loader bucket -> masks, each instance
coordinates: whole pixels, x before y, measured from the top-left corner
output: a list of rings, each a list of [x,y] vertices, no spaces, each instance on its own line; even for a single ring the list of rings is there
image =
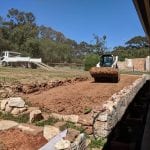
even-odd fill
[[[90,69],[90,73],[93,78],[94,78],[95,82],[112,82],[116,83],[120,80],[120,76],[118,70],[118,69],[107,67],[93,67]]]

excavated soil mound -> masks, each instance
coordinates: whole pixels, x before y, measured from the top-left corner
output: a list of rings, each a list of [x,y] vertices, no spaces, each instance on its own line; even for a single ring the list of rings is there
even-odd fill
[[[37,83],[23,84],[19,83],[19,84],[13,86],[12,88],[14,92],[21,92],[26,94],[33,93],[39,91],[50,89],[55,87],[69,85],[67,84],[72,84],[74,83],[88,80],[88,78],[86,77],[77,77],[73,79],[59,80],[41,83],[35,82]]]
[[[41,135],[34,136],[27,134],[26,134],[19,130],[15,129],[11,129],[11,130],[4,131],[0,131],[0,141],[2,141],[3,145],[3,149],[8,150],[36,150],[43,146],[43,145],[47,143],[47,140]]]
[[[62,114],[84,114],[87,109],[92,109],[97,106],[101,106],[110,96],[117,92],[118,92],[126,86],[132,84],[135,80],[139,78],[139,76],[127,75],[122,75],[120,80],[119,83],[95,83],[91,80],[92,81],[87,81],[79,82],[74,84],[70,84],[66,86],[59,86],[40,93],[34,94],[34,93],[26,95],[21,95],[24,96],[33,106],[37,106],[49,112],[57,113]]]

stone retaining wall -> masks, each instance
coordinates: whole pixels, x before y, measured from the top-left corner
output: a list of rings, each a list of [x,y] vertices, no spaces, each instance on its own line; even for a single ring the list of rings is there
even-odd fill
[[[131,85],[122,89],[120,92],[114,94],[103,106],[93,110],[93,121],[94,119],[93,126],[93,132],[95,137],[107,137],[109,133],[110,133],[112,129],[122,117],[124,114],[128,106],[131,102],[135,96],[141,88],[146,82],[146,80],[150,79],[150,76],[143,75],[142,77],[138,79]]]

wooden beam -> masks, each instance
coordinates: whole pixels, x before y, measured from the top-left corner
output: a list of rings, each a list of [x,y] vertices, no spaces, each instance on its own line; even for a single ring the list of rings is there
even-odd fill
[[[134,4],[136,9],[142,25],[145,32],[149,39],[150,41],[150,0],[133,0]]]

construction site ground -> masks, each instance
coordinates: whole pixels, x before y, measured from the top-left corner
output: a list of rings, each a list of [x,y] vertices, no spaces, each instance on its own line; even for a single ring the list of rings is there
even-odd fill
[[[47,141],[42,135],[42,134],[37,135],[35,136],[24,133],[22,131],[15,129],[9,129],[11,130],[4,131],[0,131],[0,150],[26,150],[24,149],[29,150],[36,150],[43,146],[43,145],[47,143]]]
[[[42,90],[28,94],[22,93],[18,94],[23,97],[27,103],[34,107],[39,107],[43,111],[50,113],[67,114],[71,114],[84,115],[86,110],[91,110],[98,106],[100,106],[111,97],[114,93],[118,92],[125,87],[133,83],[137,79],[139,78],[139,75],[121,75],[119,83],[94,83],[94,80],[90,77],[89,73],[81,70],[75,69],[67,69],[59,71],[55,70],[51,71],[44,71],[39,69],[35,70],[18,68],[0,68],[0,82],[4,83],[9,84],[20,82],[24,84],[29,84],[37,81],[43,82],[47,82],[53,80],[61,80],[70,79],[76,77],[88,77],[88,81],[82,81],[74,82],[60,86],[55,87],[50,89]],[[0,148],[5,146],[10,150],[22,150],[24,149],[35,150],[39,148],[47,142],[42,135],[38,135],[34,136],[26,134],[18,130],[11,129],[6,131],[0,131]]]
[[[118,92],[126,86],[127,86],[133,83],[140,76],[126,75],[121,75],[121,77],[119,83],[94,83],[93,79],[86,81],[84,81],[67,85],[65,86],[60,86],[53,88],[49,90],[39,92],[26,95],[27,94],[23,95],[27,101],[33,105],[34,106],[40,107],[41,109],[51,113],[69,114],[79,114],[77,115],[84,114],[87,108],[88,109],[92,109],[95,107],[100,106],[112,95],[117,92]]]

